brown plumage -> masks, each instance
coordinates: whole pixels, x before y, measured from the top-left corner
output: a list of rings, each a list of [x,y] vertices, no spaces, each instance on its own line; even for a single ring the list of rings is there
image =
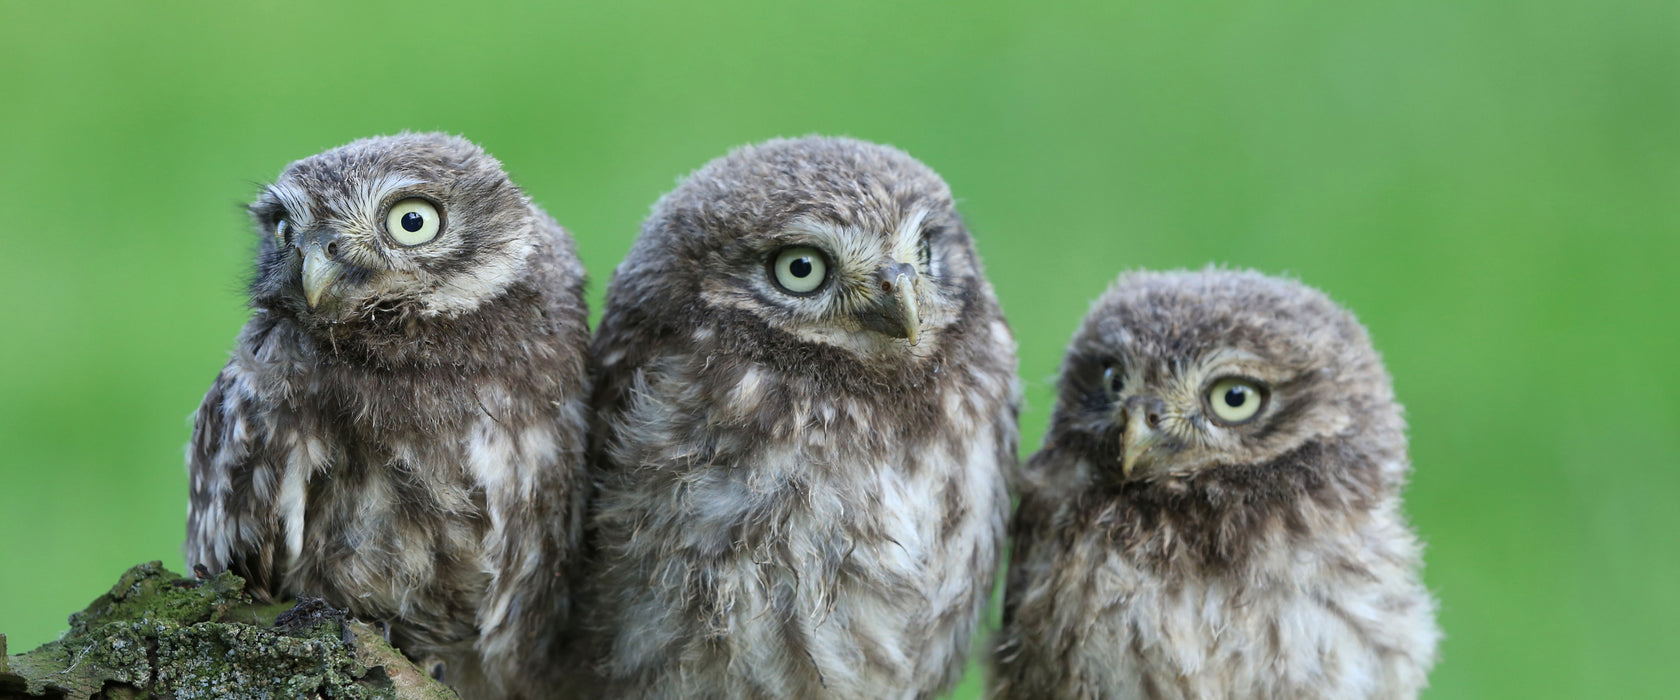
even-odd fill
[[[1018,400],[1013,341],[946,184],[927,167],[895,149],[847,139],[805,138],[742,148],[705,166],[660,201],[612,283],[594,346],[597,420],[591,441],[600,487],[592,507],[586,612],[598,640],[599,697],[927,698],[955,683],[993,580],[1007,505],[1005,471],[1014,467]]]
[[[405,134],[358,141],[294,163],[249,207],[262,239],[250,291],[252,316],[196,415],[189,455],[191,498],[186,554],[189,564],[236,571],[258,596],[313,596],[390,626],[391,639],[410,656],[431,665],[467,697],[547,696],[558,634],[571,608],[565,578],[581,529],[586,412],[584,273],[568,234],[509,180],[496,160],[465,140],[438,134]]]
[[[1126,274],[1096,302],[1069,347],[1062,368],[1059,397],[1043,448],[1024,469],[1006,592],[1004,626],[994,658],[993,696],[1000,698],[1411,698],[1424,686],[1437,643],[1433,601],[1420,580],[1421,548],[1401,512],[1400,493],[1409,470],[1402,418],[1387,375],[1362,326],[1322,294],[1295,282],[1211,268],[1201,272]]]

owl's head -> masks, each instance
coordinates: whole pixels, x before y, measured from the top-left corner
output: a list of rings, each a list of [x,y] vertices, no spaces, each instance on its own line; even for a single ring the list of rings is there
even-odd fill
[[[552,222],[507,177],[498,161],[467,140],[439,133],[405,134],[364,139],[294,162],[249,207],[262,239],[251,295],[254,306],[290,314],[308,325],[345,324],[383,313],[453,316],[472,310],[494,298],[525,273],[530,251]]]
[[[630,256],[615,275],[613,296],[652,313],[703,313],[748,324],[777,338],[838,348],[860,358],[933,356],[961,319],[967,306],[986,294],[977,256],[945,182],[929,168],[897,149],[850,139],[810,137],[742,147],[704,166],[658,202]]]
[[[1401,448],[1403,427],[1387,375],[1361,324],[1320,292],[1293,281],[1248,272],[1209,268],[1200,272],[1126,273],[1094,304],[1072,342],[1062,368],[1060,393],[1047,445],[1075,453],[1093,481],[1171,483],[1223,468],[1235,468],[1264,484],[1267,466],[1286,463],[1305,448],[1347,451],[1352,435],[1388,453]]]

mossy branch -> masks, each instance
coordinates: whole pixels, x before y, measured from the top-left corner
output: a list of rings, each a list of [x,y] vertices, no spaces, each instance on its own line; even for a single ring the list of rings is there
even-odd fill
[[[137,698],[373,698],[444,700],[457,696],[430,678],[372,629],[315,600],[298,605],[260,605],[244,592],[244,580],[228,572],[204,579],[184,578],[167,570],[157,561],[130,568],[110,591],[70,618],[70,628],[57,640],[18,656],[7,656],[5,637],[0,634],[0,700],[23,698],[64,698],[70,700]]]

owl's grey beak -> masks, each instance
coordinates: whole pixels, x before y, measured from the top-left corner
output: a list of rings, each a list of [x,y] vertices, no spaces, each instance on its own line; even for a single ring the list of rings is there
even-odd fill
[[[1164,441],[1159,429],[1166,407],[1162,400],[1153,396],[1131,396],[1123,403],[1119,415],[1123,430],[1120,447],[1122,472],[1123,478],[1129,478],[1142,462],[1152,461],[1154,450]]]
[[[875,304],[859,313],[859,319],[865,327],[891,337],[907,339],[910,345],[916,345],[919,339],[920,321],[916,293],[917,272],[914,266],[907,263],[895,262],[883,266],[876,274],[876,282],[881,293]]]
[[[314,309],[318,306],[323,295],[344,274],[344,267],[329,256],[322,241],[317,239],[305,243],[302,247],[303,256],[302,281],[306,301],[310,309]]]

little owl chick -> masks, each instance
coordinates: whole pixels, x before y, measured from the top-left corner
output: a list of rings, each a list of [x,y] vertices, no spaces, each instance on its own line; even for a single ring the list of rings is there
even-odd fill
[[[896,149],[848,139],[804,138],[742,148],[706,165],[660,201],[612,282],[594,349],[597,421],[591,439],[599,486],[592,508],[588,615],[600,640],[601,697],[928,697],[956,681],[993,581],[1007,515],[1006,470],[1014,469],[1019,405],[1014,342],[945,183],[927,167]]]
[[[993,687],[996,698],[1412,698],[1424,686],[1439,635],[1433,620],[1434,603],[1420,580],[1420,546],[1401,512],[1400,493],[1409,470],[1401,413],[1377,353],[1353,316],[1310,287],[1253,273],[1210,269],[1200,272],[1126,274],[1095,303],[1067,351],[1049,435],[1023,474]]]
[[[191,498],[186,553],[189,565],[234,570],[262,597],[311,595],[348,608],[358,618],[388,622],[392,641],[415,659],[430,664],[467,697],[532,697],[552,685],[543,675],[571,605],[563,574],[579,544],[587,404],[584,274],[568,234],[508,179],[495,159],[464,139],[438,134],[405,134],[363,140],[290,164],[249,208],[262,237],[250,290],[252,316],[197,413],[189,455]]]

